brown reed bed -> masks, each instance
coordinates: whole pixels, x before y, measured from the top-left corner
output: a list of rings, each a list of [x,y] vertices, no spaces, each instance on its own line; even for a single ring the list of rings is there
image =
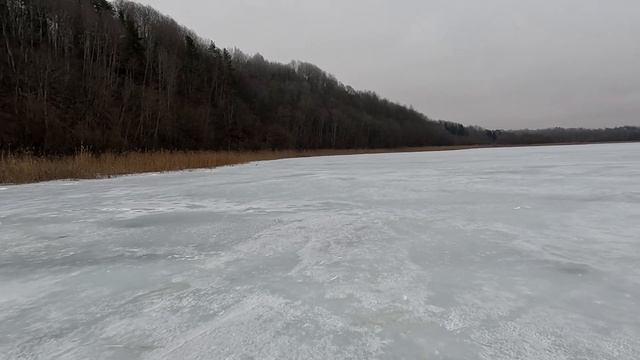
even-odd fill
[[[447,146],[445,147],[431,147],[392,149],[336,150],[310,150],[254,151],[233,152],[217,151],[175,152],[168,151],[146,152],[132,152],[120,154],[109,153],[94,155],[84,151],[79,151],[76,155],[57,157],[37,156],[30,154],[20,154],[0,153],[0,184],[20,184],[62,179],[89,179],[104,178],[121,175],[139,173],[175,171],[191,169],[212,168],[223,166],[242,164],[249,162],[301,157],[361,154],[375,153],[455,150],[479,147],[480,146]]]

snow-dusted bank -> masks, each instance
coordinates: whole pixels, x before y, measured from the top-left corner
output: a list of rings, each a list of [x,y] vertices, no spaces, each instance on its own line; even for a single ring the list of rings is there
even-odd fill
[[[0,359],[34,358],[39,359],[370,359],[640,359],[640,144],[610,145],[518,148],[292,159],[205,171],[133,176],[105,180],[10,186],[0,188]]]

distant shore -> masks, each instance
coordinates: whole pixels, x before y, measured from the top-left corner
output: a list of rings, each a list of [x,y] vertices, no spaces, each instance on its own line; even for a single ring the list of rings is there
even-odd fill
[[[98,155],[82,152],[73,155],[57,157],[36,156],[27,154],[0,154],[0,184],[22,184],[65,179],[98,179],[124,175],[154,172],[164,172],[213,168],[259,161],[307,157],[389,153],[447,151],[484,148],[519,147],[565,145],[583,145],[588,143],[554,143],[548,144],[514,145],[474,145],[440,146],[388,149],[343,149],[254,151],[200,151],[184,152],[176,151],[132,152],[120,154],[109,153]]]

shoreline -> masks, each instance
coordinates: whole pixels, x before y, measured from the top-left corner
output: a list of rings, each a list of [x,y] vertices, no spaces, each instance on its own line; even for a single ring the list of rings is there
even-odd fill
[[[59,180],[67,180],[100,179],[137,174],[204,169],[211,169],[224,166],[240,165],[252,162],[308,157],[395,153],[450,151],[491,148],[584,145],[597,144],[628,143],[626,142],[603,142],[601,143],[562,143],[511,145],[463,145],[386,149],[353,149],[337,150],[333,149],[313,150],[239,151],[191,151],[187,152],[175,151],[133,152],[119,154],[109,153],[95,155],[85,152],[59,157],[53,157],[26,155],[0,154],[0,185],[17,185]]]

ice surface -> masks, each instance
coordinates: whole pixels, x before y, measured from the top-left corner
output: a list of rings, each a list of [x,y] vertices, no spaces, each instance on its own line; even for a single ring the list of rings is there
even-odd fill
[[[601,145],[470,150],[466,151],[311,158],[274,161],[212,170],[133,176],[94,181],[63,181],[21,186],[4,186],[0,192],[0,358],[5,359],[503,359],[640,359],[640,144]]]

